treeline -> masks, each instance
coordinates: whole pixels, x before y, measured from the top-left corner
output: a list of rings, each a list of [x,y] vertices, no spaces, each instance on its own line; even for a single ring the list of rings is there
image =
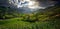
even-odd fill
[[[16,17],[18,14],[16,9],[13,9],[9,7],[0,6],[0,19],[6,19]]]

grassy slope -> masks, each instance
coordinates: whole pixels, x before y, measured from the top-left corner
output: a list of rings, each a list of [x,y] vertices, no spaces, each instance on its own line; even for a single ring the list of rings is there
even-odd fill
[[[0,20],[0,29],[55,29],[55,27],[51,24],[47,22],[38,22],[32,23],[21,21],[20,18],[15,18],[11,19],[5,20]]]
[[[4,20],[0,20],[0,29],[56,29],[57,26],[57,29],[59,29],[60,28],[59,24],[60,26],[60,20],[56,19],[50,19],[52,20],[47,22],[47,21],[42,22],[42,21],[30,23],[31,22],[22,21],[21,19],[23,18],[10,18],[12,19]],[[44,17],[43,15],[40,19],[42,18],[43,21]],[[52,8],[51,10],[53,10]],[[54,9],[55,11],[55,8]],[[58,10],[57,11],[58,13]],[[59,10],[59,12],[60,12],[60,11]],[[49,12],[49,14],[50,14],[50,13]],[[41,16],[41,15],[40,14],[40,16]],[[24,17],[25,17],[25,16],[24,15]],[[55,21],[54,22],[54,20],[55,20]],[[56,26],[56,27],[55,28],[55,26]]]

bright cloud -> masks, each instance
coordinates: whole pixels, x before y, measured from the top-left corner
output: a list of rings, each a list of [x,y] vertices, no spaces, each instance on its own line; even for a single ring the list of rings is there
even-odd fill
[[[28,0],[9,0],[10,2],[8,3],[15,4],[13,5],[17,6],[17,8],[23,7],[27,7],[32,9],[40,7],[39,6],[39,2]]]

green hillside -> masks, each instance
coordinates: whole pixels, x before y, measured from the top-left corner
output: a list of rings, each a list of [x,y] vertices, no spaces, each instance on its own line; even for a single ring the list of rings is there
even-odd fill
[[[14,9],[14,10],[8,7],[9,8],[1,7],[0,8],[0,29],[60,29],[60,7],[58,6],[52,6],[54,7],[49,7],[43,10],[43,12],[39,12],[41,11],[39,10],[35,13],[28,14],[24,14],[20,13],[20,14],[17,12],[18,11]]]

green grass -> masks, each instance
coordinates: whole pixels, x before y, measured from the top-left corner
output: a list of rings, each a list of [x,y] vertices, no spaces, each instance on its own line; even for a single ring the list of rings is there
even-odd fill
[[[21,21],[21,19],[19,18],[15,18],[11,19],[5,20],[0,20],[0,29],[55,29],[55,27],[48,22],[35,22],[33,23]]]

